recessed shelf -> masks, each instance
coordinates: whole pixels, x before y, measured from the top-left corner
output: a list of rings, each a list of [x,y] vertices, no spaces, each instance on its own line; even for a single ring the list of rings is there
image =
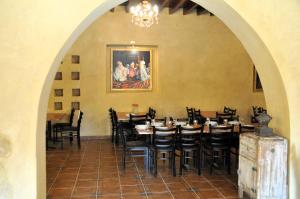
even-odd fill
[[[80,89],[78,88],[76,89],[72,89],[72,96],[80,96]]]
[[[80,80],[80,72],[71,72],[71,79],[74,80]]]
[[[62,110],[63,109],[63,105],[62,102],[54,102],[54,110]]]
[[[71,104],[71,108],[74,108],[76,110],[80,110],[80,102],[72,102]]]
[[[71,62],[73,64],[79,64],[80,62],[80,56],[78,55],[72,55]]]
[[[55,97],[62,97],[63,95],[63,89],[54,89],[54,93]]]
[[[62,72],[57,72],[55,76],[55,80],[62,80]]]

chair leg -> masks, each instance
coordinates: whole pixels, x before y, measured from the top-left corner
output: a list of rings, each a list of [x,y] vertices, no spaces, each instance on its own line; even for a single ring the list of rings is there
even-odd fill
[[[77,135],[77,143],[79,150],[81,147],[81,140],[80,135],[81,134]]]
[[[111,142],[114,143],[114,127],[112,127],[112,131]]]
[[[61,139],[61,149],[63,149],[63,133],[61,131],[61,137],[60,135]]]
[[[154,153],[154,175],[156,178],[157,174],[157,150],[155,150]]]
[[[176,167],[175,154],[175,149],[172,154],[172,158],[173,162],[172,160],[173,175],[175,178],[176,174]]]
[[[180,164],[179,171],[179,175],[182,175],[183,164],[184,164],[183,150],[181,148],[180,153]]]
[[[196,153],[197,153],[196,158],[197,163],[196,163],[198,167],[198,175],[201,175],[201,161],[200,157],[201,155],[200,150],[197,150]]]
[[[227,152],[228,156],[227,154],[228,158],[228,173],[230,176],[231,172],[231,162],[230,158],[231,160],[230,155],[230,151]]]
[[[125,167],[126,155],[126,149],[124,149],[123,152],[122,162],[123,164],[123,168],[125,171]]]

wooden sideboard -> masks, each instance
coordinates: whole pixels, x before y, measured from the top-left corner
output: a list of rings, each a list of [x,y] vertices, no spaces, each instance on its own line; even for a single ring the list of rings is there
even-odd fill
[[[238,177],[239,196],[242,198],[247,197],[259,199],[287,199],[287,140],[279,136],[263,137],[258,136],[253,133],[245,133],[240,135],[240,145]]]

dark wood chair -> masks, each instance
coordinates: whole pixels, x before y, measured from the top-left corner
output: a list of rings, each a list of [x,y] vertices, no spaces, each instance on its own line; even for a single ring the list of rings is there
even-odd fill
[[[267,114],[267,110],[262,107],[254,106],[252,106],[253,114],[252,116],[251,114],[251,122],[253,123],[257,123],[258,121],[256,119],[257,115],[258,116],[260,115],[258,114],[265,113]]]
[[[231,113],[224,113],[216,112],[216,115],[217,121],[219,124],[223,124],[225,119],[228,121],[233,121],[234,119],[234,115]]]
[[[193,124],[194,118],[194,109],[192,108],[186,107],[187,115],[189,124]]]
[[[135,128],[136,125],[145,125],[148,120],[150,123],[150,119],[148,119],[148,115],[147,114],[141,115],[136,115],[130,114],[129,119],[129,126],[125,127],[123,127],[123,131],[125,128],[128,132],[128,139],[133,140],[142,139],[146,138],[144,136],[140,137],[139,137]]]
[[[69,122],[67,123],[57,123],[53,124],[54,140],[53,138],[54,143],[57,139],[57,132],[60,131],[61,131],[61,129],[72,126],[75,109],[73,108],[72,107],[70,114]]]
[[[202,126],[198,128],[187,128],[180,126],[179,129],[178,140],[176,144],[176,148],[180,151],[180,163],[179,174],[182,175],[182,173],[183,167],[187,165],[189,159],[192,159],[194,164],[193,165],[197,167],[198,173],[199,176],[201,173],[201,166],[200,161],[201,157],[200,155],[201,153],[200,149],[201,141],[201,137],[203,132],[203,128]]]
[[[231,144],[231,139],[233,132],[233,125],[227,126],[216,126],[214,127],[210,125],[209,128],[209,134],[208,134],[206,142],[204,144],[203,149],[202,151],[205,159],[209,164],[210,170],[210,174],[212,174],[214,168],[218,169],[222,167],[219,166],[222,160],[224,167],[227,166],[227,171],[229,175],[231,172],[230,150]]]
[[[148,146],[145,142],[137,140],[131,141],[127,139],[128,137],[128,130],[127,132],[124,128],[120,130],[120,134],[122,141],[123,148],[122,161],[123,168],[125,171],[126,165],[126,157],[143,157],[144,159],[144,166],[147,167],[148,167],[149,163],[148,159],[149,155],[149,150]]]
[[[238,132],[234,132],[231,139],[231,151],[230,149],[231,154],[235,155],[236,157],[236,162],[238,165],[239,150],[239,146],[240,134],[248,132],[255,132],[255,127],[252,125],[245,125],[239,124],[239,127]]]
[[[164,160],[169,160],[169,165],[172,170],[173,177],[174,176],[176,176],[176,170],[175,155],[176,157],[175,150],[175,145],[177,132],[177,128],[167,128],[153,127],[152,146],[151,144],[150,151],[150,168],[153,170],[154,176],[157,176],[157,163],[158,159],[161,160],[166,161]],[[158,154],[162,154],[159,158]]]
[[[74,136],[75,137],[77,137],[77,144],[79,149],[81,147],[80,134],[81,125],[83,114],[83,112],[79,110],[77,115],[74,111],[74,117],[73,122],[71,126],[66,126],[62,128],[59,128],[59,131],[56,133],[60,134],[61,142],[61,149],[63,149],[64,137],[68,137],[70,141],[71,146],[72,144]]]
[[[204,125],[203,124],[206,122],[206,118],[201,115],[201,113],[200,109],[196,110],[197,109],[193,109],[194,116],[194,120],[197,120],[198,124]]]
[[[235,109],[228,107],[224,106],[223,112],[226,113],[233,114],[231,115],[236,115],[236,109]]]
[[[156,110],[152,109],[154,108],[149,107],[148,114],[147,112],[149,119],[155,119],[156,115]]]
[[[113,108],[109,108],[109,114],[111,122],[111,142],[114,143],[115,142],[116,128],[114,124],[113,117],[113,110],[114,112]]]

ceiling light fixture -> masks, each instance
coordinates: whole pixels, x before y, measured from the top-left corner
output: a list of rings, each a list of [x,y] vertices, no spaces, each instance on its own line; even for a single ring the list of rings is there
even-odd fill
[[[147,0],[143,0],[142,2],[135,6],[133,6],[130,8],[130,12],[132,15],[132,23],[141,27],[145,27],[149,28],[151,25],[155,23],[158,24],[158,16],[159,10],[157,5],[153,5],[153,7]]]

